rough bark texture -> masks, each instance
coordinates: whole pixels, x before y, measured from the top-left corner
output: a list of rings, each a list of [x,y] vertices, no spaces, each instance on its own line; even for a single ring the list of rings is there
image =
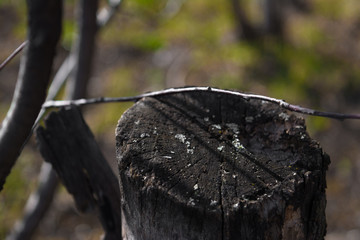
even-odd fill
[[[325,207],[326,203],[325,190],[326,185],[325,173],[329,163],[329,158],[315,141],[311,140],[305,129],[304,120],[288,114],[275,105],[255,100],[247,101],[225,94],[206,92],[198,93],[195,92],[141,99],[120,118],[116,133],[118,162],[119,166],[123,232],[125,239],[292,239],[323,239],[326,232]]]
[[[121,227],[120,197],[118,181],[101,152],[90,130],[84,121],[78,108],[72,106],[66,109],[62,109],[58,112],[52,112],[45,121],[46,129],[39,127],[36,132],[40,151],[45,160],[50,162],[68,191],[73,195],[78,209],[83,212],[91,210],[96,210],[106,233],[105,239],[121,239]]]

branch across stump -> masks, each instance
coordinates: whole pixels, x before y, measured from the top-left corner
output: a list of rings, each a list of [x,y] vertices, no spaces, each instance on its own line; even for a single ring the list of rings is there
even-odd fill
[[[119,167],[122,215],[122,224],[124,239],[299,239],[323,239],[326,232],[325,207],[326,203],[325,190],[326,185],[325,174],[330,160],[317,143],[310,138],[306,131],[304,120],[293,115],[289,115],[276,105],[258,100],[245,100],[223,93],[209,92],[181,93],[141,99],[121,117],[116,131],[118,163]]]

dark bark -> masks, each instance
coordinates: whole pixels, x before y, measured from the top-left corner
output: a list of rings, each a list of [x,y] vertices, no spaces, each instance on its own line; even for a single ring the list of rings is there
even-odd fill
[[[46,161],[50,162],[64,185],[74,198],[78,209],[83,212],[87,212],[93,210],[97,212],[105,231],[105,239],[121,239],[121,220],[119,187],[117,179],[101,152],[90,130],[84,121],[78,108],[74,107],[66,109],[62,109],[58,112],[52,112],[45,122],[46,128],[40,127],[36,130],[39,148],[42,155]]]
[[[59,0],[48,1],[44,0],[28,0],[28,23],[29,27],[28,38],[28,45],[26,49],[26,55],[22,58],[18,80],[11,106],[1,128],[0,133],[0,192],[3,187],[6,178],[10,172],[30,133],[33,125],[41,108],[42,103],[44,102],[52,68],[53,59],[55,55],[55,51],[61,32],[62,2]]]
[[[305,129],[304,120],[293,115],[289,116],[279,106],[261,101],[240,99],[228,94],[209,92],[182,93],[140,100],[121,117],[116,132],[120,181],[123,233],[126,239],[312,239],[323,239],[326,230],[325,207],[326,203],[325,190],[326,185],[325,174],[330,160],[317,143],[311,140]]]

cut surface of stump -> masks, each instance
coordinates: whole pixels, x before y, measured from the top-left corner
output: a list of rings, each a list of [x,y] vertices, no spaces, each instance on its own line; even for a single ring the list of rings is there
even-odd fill
[[[125,239],[322,239],[326,231],[325,208],[326,203],[325,192],[325,173],[330,160],[316,142],[310,139],[306,131],[303,119],[287,113],[276,105],[258,100],[247,100],[227,94],[209,92],[180,93],[153,98],[145,98],[139,101],[121,117],[116,131],[118,160],[122,201],[123,233]]]

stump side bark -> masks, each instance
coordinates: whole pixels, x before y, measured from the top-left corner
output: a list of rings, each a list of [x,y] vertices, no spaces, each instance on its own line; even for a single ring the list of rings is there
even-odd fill
[[[154,98],[146,98],[139,101],[123,115],[119,121],[116,134],[121,196],[123,234],[125,239],[322,239],[326,232],[325,207],[326,203],[325,190],[326,185],[325,173],[330,161],[318,144],[310,138],[306,131],[304,120],[293,115],[289,115],[276,105],[256,100],[247,101],[231,95],[214,93],[210,91],[199,93],[182,93]]]

